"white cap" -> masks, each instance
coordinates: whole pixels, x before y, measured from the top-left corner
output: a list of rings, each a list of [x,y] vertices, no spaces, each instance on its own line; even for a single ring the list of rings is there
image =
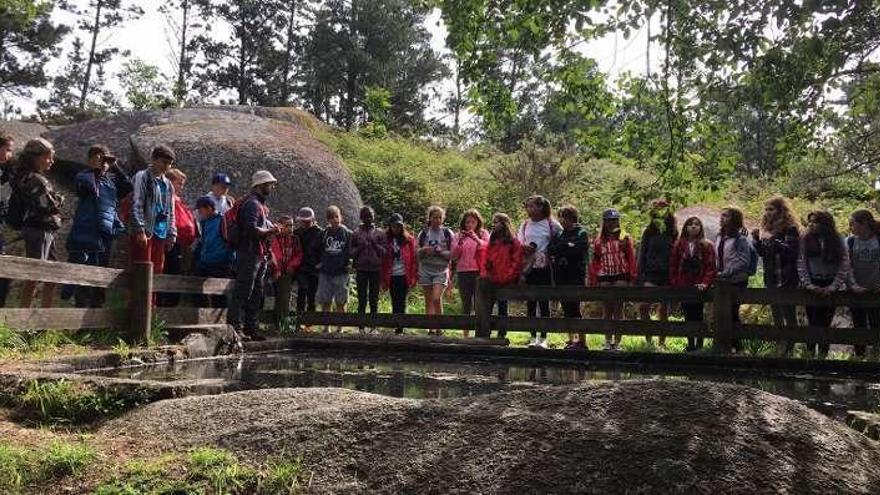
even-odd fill
[[[251,187],[255,187],[263,184],[272,183],[276,183],[277,181],[272,174],[268,171],[263,170],[259,170],[253,174],[252,178]]]

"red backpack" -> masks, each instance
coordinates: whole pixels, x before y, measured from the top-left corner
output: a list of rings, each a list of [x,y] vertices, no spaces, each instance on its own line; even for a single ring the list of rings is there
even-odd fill
[[[235,201],[232,207],[224,213],[221,225],[221,235],[228,244],[233,247],[237,247],[241,239],[241,230],[238,224],[238,214],[241,207],[253,194],[249,194]],[[265,217],[268,218],[269,212],[268,208],[260,203]]]

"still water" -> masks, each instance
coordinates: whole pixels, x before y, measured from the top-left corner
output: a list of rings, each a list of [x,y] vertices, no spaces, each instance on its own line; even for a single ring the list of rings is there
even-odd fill
[[[818,376],[715,369],[680,369],[618,364],[531,361],[519,359],[515,361],[467,356],[355,353],[283,352],[169,364],[88,372],[95,375],[163,381],[220,380],[225,391],[267,388],[294,387],[339,387],[397,397],[421,399],[451,398],[545,385],[561,385],[615,380],[646,379],[702,380],[741,384],[793,399],[830,416],[843,418],[847,410],[877,411],[880,404],[880,379]]]

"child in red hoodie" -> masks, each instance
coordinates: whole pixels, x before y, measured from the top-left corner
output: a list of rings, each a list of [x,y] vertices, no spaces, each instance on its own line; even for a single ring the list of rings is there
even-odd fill
[[[418,263],[416,254],[415,239],[405,226],[401,214],[395,213],[390,216],[385,237],[387,244],[383,260],[381,274],[381,286],[383,290],[389,290],[392,302],[392,313],[397,314],[405,314],[408,291],[418,283]],[[403,334],[403,326],[396,328],[396,334]]]
[[[701,291],[707,290],[713,283],[716,275],[715,252],[713,244],[705,239],[703,225],[699,217],[692,217],[687,219],[683,227],[679,238],[674,245],[670,257],[670,284],[674,287],[695,287]],[[685,321],[703,321],[703,302],[682,302],[681,307],[685,317]],[[703,338],[688,337],[687,351],[691,352],[703,348]]]
[[[509,216],[502,213],[496,213],[492,220],[493,227],[488,245],[481,268],[481,277],[495,286],[503,286],[518,283],[522,272],[523,260],[522,244],[516,237]],[[497,300],[498,316],[508,316],[508,301]],[[506,337],[506,331],[498,330],[498,338]]]
[[[276,298],[282,294],[288,294],[286,300],[277,300],[275,306],[275,318],[278,323],[290,313],[290,298],[292,282],[295,278],[303,259],[303,250],[298,236],[293,235],[294,222],[291,216],[282,216],[276,221],[281,228],[281,233],[273,237],[270,246],[271,255],[270,268],[276,291]]]

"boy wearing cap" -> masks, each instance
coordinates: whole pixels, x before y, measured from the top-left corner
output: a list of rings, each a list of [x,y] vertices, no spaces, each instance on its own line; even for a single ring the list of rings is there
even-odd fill
[[[218,173],[213,176],[211,186],[211,190],[206,196],[210,198],[214,203],[215,209],[220,215],[224,215],[234,204],[234,198],[228,194],[232,183],[231,179],[226,173]]]
[[[232,278],[232,265],[235,259],[234,252],[230,248],[222,233],[223,223],[223,217],[216,211],[213,199],[206,195],[199,198],[196,203],[196,208],[199,218],[199,227],[200,235],[193,247],[193,257],[195,261],[195,271],[197,276],[216,278]],[[227,300],[225,295],[212,295],[209,300],[207,296],[202,296],[202,307],[207,306],[210,302],[210,307],[219,308],[227,308]]]
[[[299,269],[296,274],[297,286],[297,304],[296,308],[297,314],[302,314],[306,311],[316,312],[316,305],[315,301],[319,278],[317,266],[320,262],[321,252],[321,240],[323,236],[323,229],[317,225],[313,208],[304,207],[299,210],[295,220],[299,225],[294,233],[298,238],[303,251],[303,258]]]
[[[173,150],[165,145],[159,145],[152,150],[150,166],[136,173],[133,180],[132,210],[129,221],[130,245],[130,260],[135,261],[152,261],[154,273],[164,273],[165,252],[173,247],[177,236],[174,213],[173,185],[165,175],[174,163],[175,157]]]
[[[258,313],[263,302],[263,288],[267,273],[269,252],[268,243],[271,236],[281,231],[269,221],[266,201],[273,191],[277,182],[270,172],[261,170],[254,173],[252,179],[252,190],[244,199],[237,212],[236,221],[239,231],[236,248],[237,264],[235,285],[227,317],[228,322],[238,333],[255,340],[264,340],[258,333]]]
[[[72,263],[104,267],[108,266],[114,237],[124,230],[117,213],[119,199],[124,197],[132,191],[131,181],[118,166],[116,157],[111,154],[108,148],[102,145],[92,145],[88,151],[87,156],[86,170],[78,173],[75,179],[75,190],[79,200],[71,229],[66,242],[69,257],[68,261]],[[104,304],[105,292],[104,288],[76,286],[73,293],[77,307],[100,307]]]

